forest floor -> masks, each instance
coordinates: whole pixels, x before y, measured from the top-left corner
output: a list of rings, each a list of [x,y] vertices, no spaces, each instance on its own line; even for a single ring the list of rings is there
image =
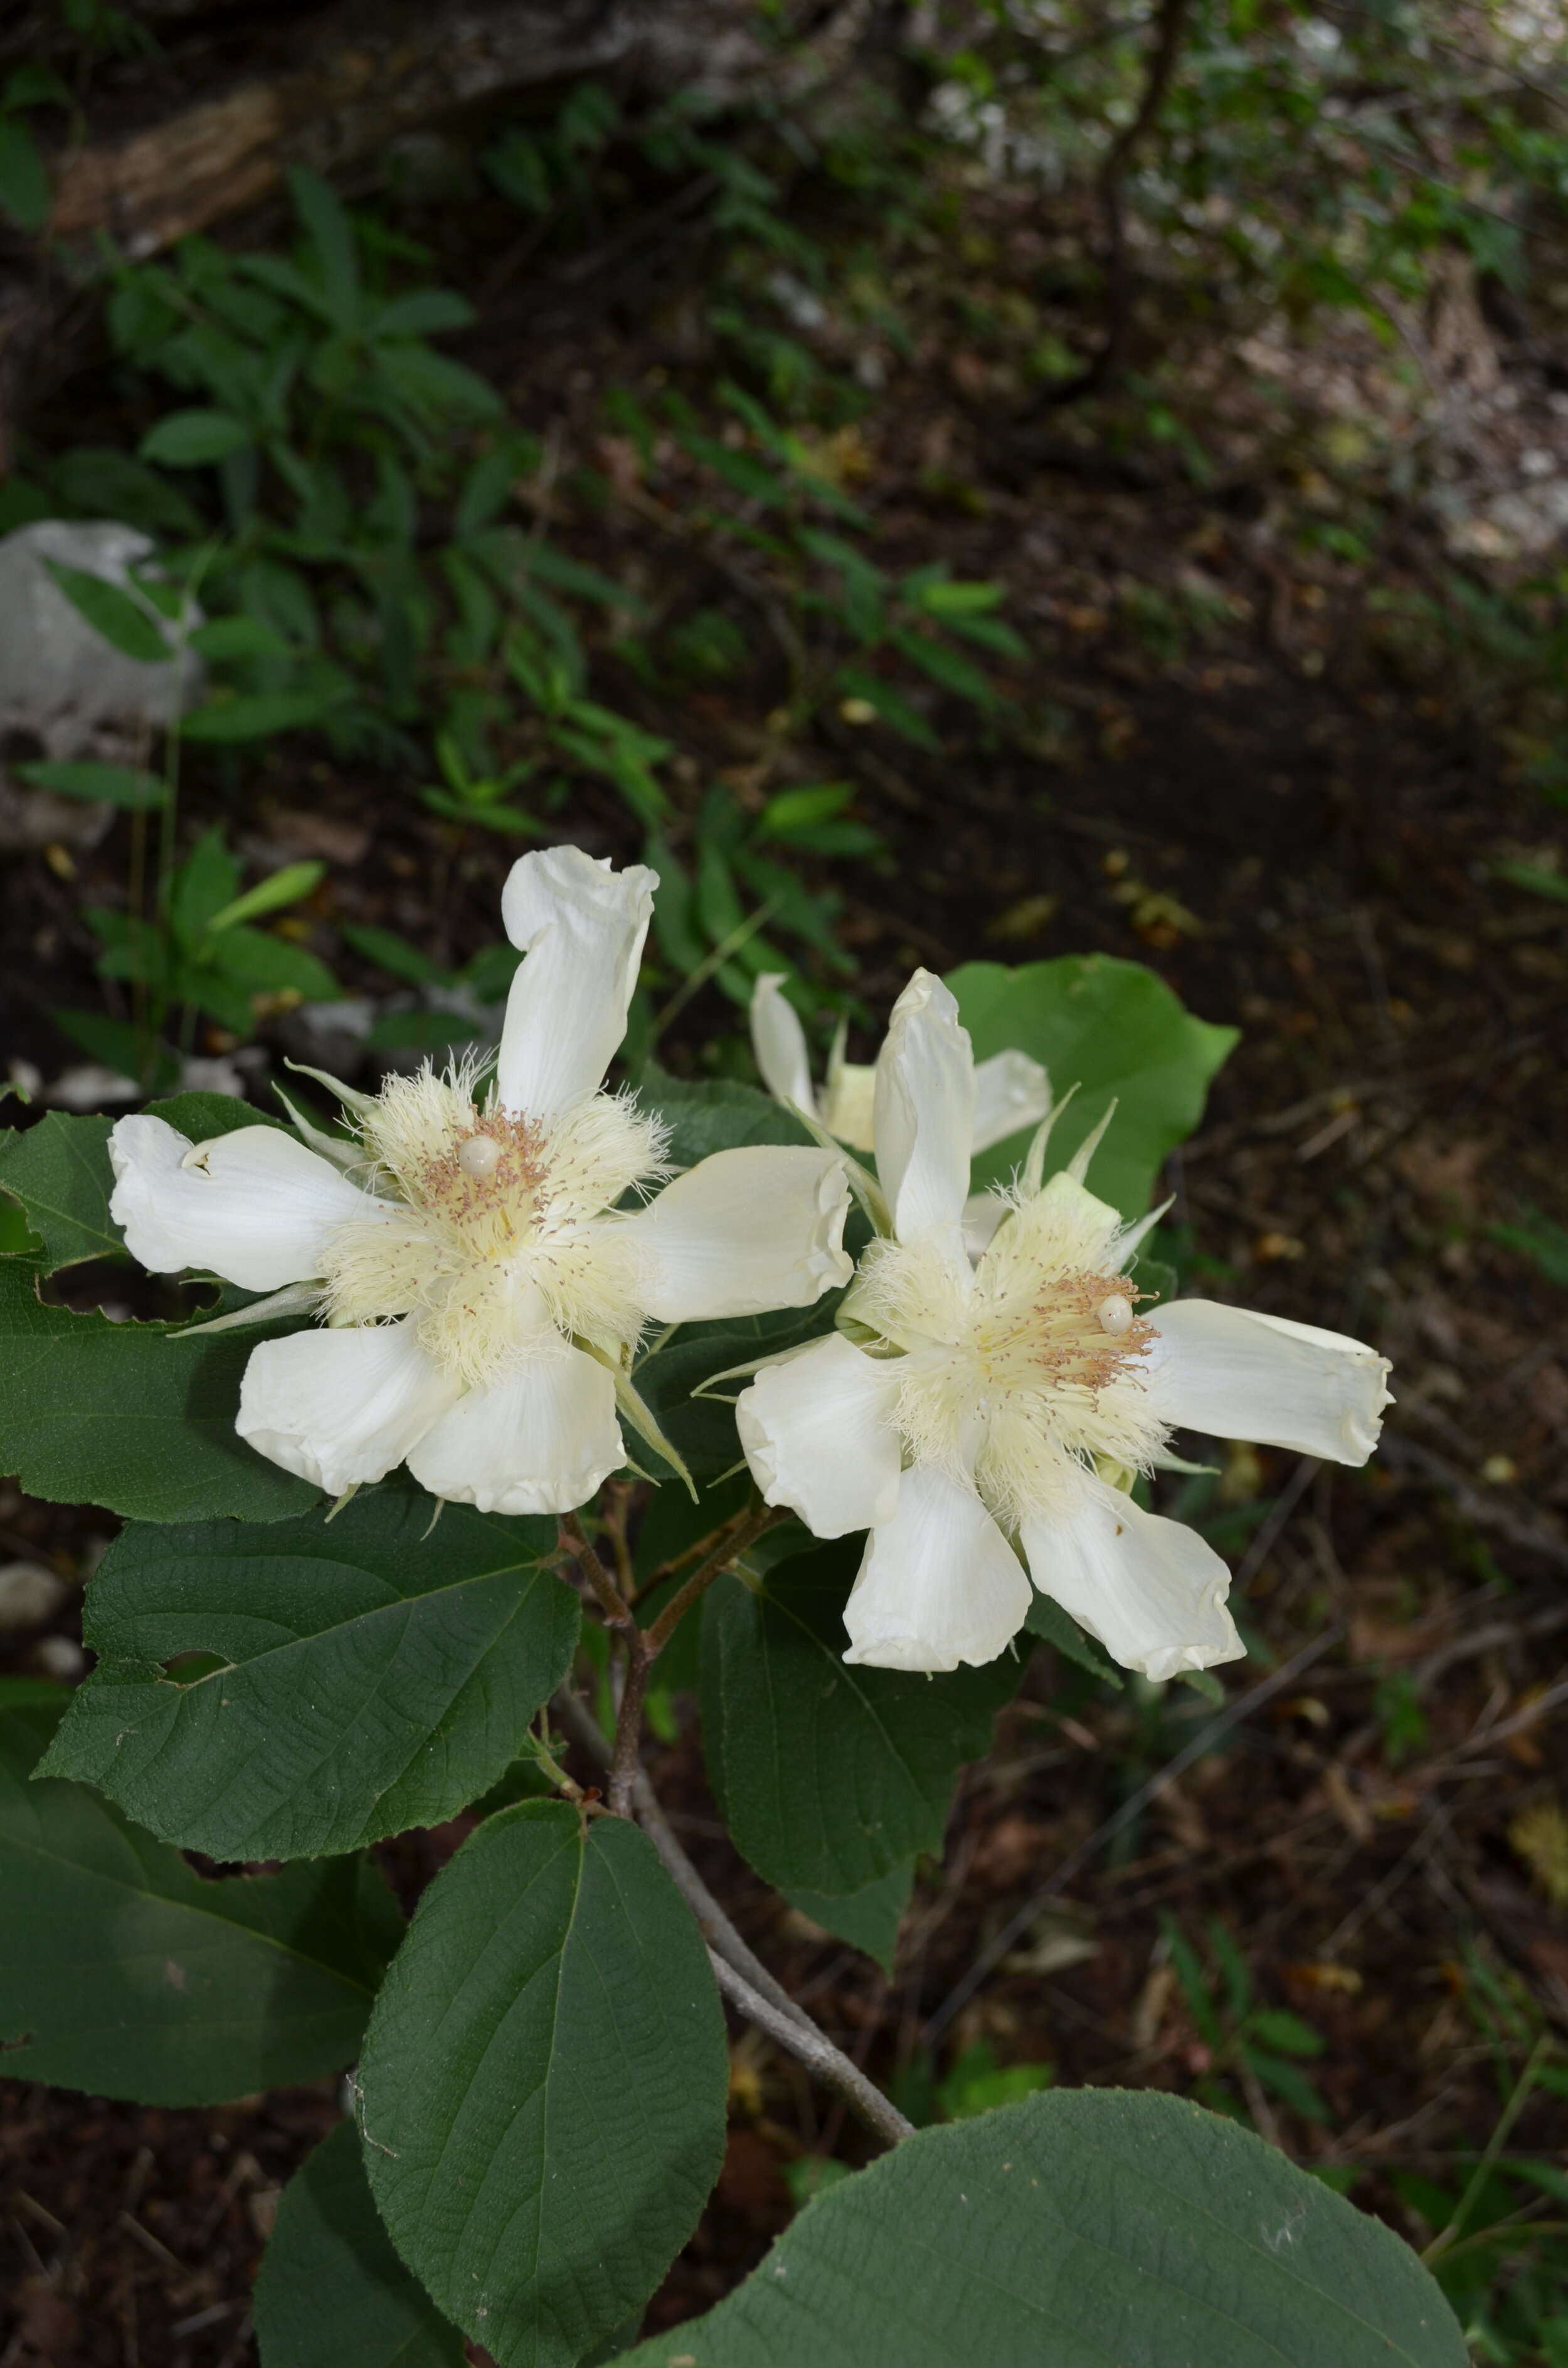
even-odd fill
[[[1256,505],[1045,468],[988,482],[972,414],[935,363],[879,450],[895,475],[899,438],[983,484],[977,502],[886,494],[889,544],[1007,584],[1036,634],[1018,730],[945,723],[939,759],[836,717],[823,724],[801,777],[849,779],[888,858],[835,871],[859,992],[880,1018],[913,967],[1103,951],[1148,962],[1201,1017],[1242,1030],[1197,1137],[1169,1167],[1173,1237],[1205,1291],[1372,1340],[1393,1360],[1396,1401],[1375,1463],[1351,1474],[1271,1452],[1229,1451],[1217,1496],[1252,1656],[1222,1673],[1233,1723],[1048,1897],[1041,1889],[1133,1790],[1180,1754],[1217,1714],[1187,1689],[1109,1691],[1039,1654],[985,1762],[960,1784],[943,1867],[923,1870],[891,1977],[788,1912],[732,1856],[704,1792],[695,1708],[651,1771],[688,1846],[763,1957],[875,2076],[918,2084],[935,2017],[940,2066],[983,2041],[999,2065],[1051,2061],[1061,2082],[1151,2085],[1230,2099],[1294,2156],[1356,2171],[1355,2197],[1419,2243],[1429,2234],[1392,2174],[1460,2179],[1498,2119],[1495,2062],[1470,2008],[1490,1981],[1525,2020],[1568,2038],[1568,1754],[1558,1699],[1568,1672],[1568,1292],[1494,1228],[1568,1216],[1568,963],[1563,908],[1510,887],[1492,868],[1508,857],[1568,867],[1568,820],[1513,781],[1494,745],[1456,701],[1393,668],[1333,571],[1259,553]],[[0,2081],[0,2282],[12,2313],[0,2368],[237,2368],[249,2360],[248,2288],[281,2183],[342,2110],[335,2082],[199,2112],[151,2111]],[[193,811],[226,812],[240,842],[330,860],[314,922],[380,921],[451,960],[491,937],[505,843],[454,853],[445,826],[369,775],[283,746],[235,793],[197,773]],[[859,2142],[781,2057],[736,2038],[732,2146],[715,2197],[648,2314],[650,2332],[704,2308],[751,2267],[792,2210],[784,2165]],[[124,860],[112,837],[67,881],[36,859],[4,873],[3,1056],[61,1066],[45,1008],[97,995],[77,907]],[[1321,2034],[1319,2120],[1270,2101],[1239,2057],[1217,1973],[1223,2044],[1202,2037],[1171,1958],[1167,1918],[1209,1959],[1208,1919],[1223,1919],[1264,2008],[1290,2007]],[[761,743],[767,685],[693,692],[679,719],[680,774],[744,782]],[[587,417],[599,385],[646,362],[600,325],[517,371],[535,419]],[[1157,649],[1118,587],[1148,565],[1199,567],[1233,602],[1224,629]],[[0,1491],[0,1547],[82,1577],[105,1518]],[[670,549],[628,508],[564,529],[567,545],[617,572],[668,570]],[[607,790],[561,812],[559,835],[621,859],[636,852],[635,827]],[[1568,2108],[1548,2093],[1526,2106],[1510,2150],[1568,2169]],[[690,1005],[664,1056],[677,1066],[733,1016],[710,989]],[[43,1634],[7,1639],[0,1668],[38,1669]],[[453,1838],[436,1834],[398,1862],[433,1872]]]

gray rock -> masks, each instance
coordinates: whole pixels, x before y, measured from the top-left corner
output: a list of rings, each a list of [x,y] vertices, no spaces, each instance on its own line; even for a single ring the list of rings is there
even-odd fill
[[[41,1624],[57,1611],[71,1590],[54,1572],[37,1563],[17,1561],[0,1568],[0,1634],[15,1634]]]
[[[40,520],[0,539],[0,735],[24,734],[39,741],[51,759],[133,760],[143,753],[150,732],[172,721],[199,697],[205,678],[200,661],[187,651],[177,661],[140,663],[119,653],[90,625],[55,583],[45,563],[51,560],[124,587],[131,583],[131,569],[154,549],[149,538],[123,523]],[[170,621],[158,620],[165,639],[173,645],[176,631]],[[194,602],[187,615],[190,625],[202,621]]]

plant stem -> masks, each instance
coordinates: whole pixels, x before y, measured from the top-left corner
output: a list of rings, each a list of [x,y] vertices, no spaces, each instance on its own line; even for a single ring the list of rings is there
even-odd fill
[[[846,2106],[869,2131],[892,2147],[914,2135],[914,2126],[854,2064],[821,2032],[807,2030],[757,1992],[732,1964],[710,1944],[710,1960],[721,1992],[747,2019],[809,2069],[841,2099]]]
[[[706,1940],[769,2001],[809,2032],[816,2028],[744,1942],[682,1848],[644,1771],[640,1772],[633,1789],[634,1815],[653,1842],[673,1881],[692,1909]],[[554,1707],[561,1721],[586,1750],[603,1765],[608,1765],[612,1748],[585,1704],[574,1693],[563,1688],[555,1698]]]
[[[573,1557],[601,1607],[608,1625],[622,1632],[635,1627],[632,1613],[587,1537],[575,1512],[560,1516],[561,1543]]]
[[[676,1838],[647,1777],[639,1767],[630,1787],[637,1822],[643,1827],[677,1889],[689,1905],[705,1940],[719,1987],[736,2009],[816,2075],[871,2133],[892,2146],[913,2135],[913,2126],[852,2062],[830,2042],[755,1955],[713,1896]],[[561,1689],[553,1704],[562,1723],[601,1764],[612,1762],[612,1748],[584,1702],[567,1688]]]
[[[757,1505],[749,1511],[738,1529],[722,1540],[699,1568],[681,1586],[646,1632],[644,1641],[650,1661],[659,1654],[682,1618],[705,1591],[760,1535],[787,1518],[784,1509]]]
[[[1554,2045],[1551,2033],[1543,2031],[1535,2043],[1449,2222],[1423,2251],[1422,2261],[1430,2263],[1443,2254],[1457,2238],[1477,2196],[1501,2154],[1507,2138],[1534,2086],[1539,2068]]]

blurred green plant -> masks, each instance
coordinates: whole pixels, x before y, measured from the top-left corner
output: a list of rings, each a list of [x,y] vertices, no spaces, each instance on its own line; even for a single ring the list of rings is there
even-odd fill
[[[1257,2123],[1264,2091],[1305,2121],[1323,2125],[1331,2119],[1325,2100],[1301,2064],[1324,2053],[1323,2037],[1290,2009],[1264,2007],[1256,2001],[1252,1973],[1232,1933],[1219,1917],[1209,1918],[1206,1929],[1210,1964],[1207,1967],[1174,1917],[1165,1912],[1161,1918],[1164,1938],[1187,2010],[1209,2059],[1193,2089],[1204,2103],[1242,2122]]]

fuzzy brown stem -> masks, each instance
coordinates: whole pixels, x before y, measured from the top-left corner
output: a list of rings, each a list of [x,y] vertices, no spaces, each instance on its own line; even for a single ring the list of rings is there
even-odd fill
[[[784,1510],[757,1504],[748,1513],[738,1528],[723,1538],[699,1568],[683,1584],[647,1630],[644,1640],[650,1661],[658,1655],[687,1611],[759,1536],[787,1518]]]
[[[560,1547],[571,1554],[598,1602],[608,1625],[623,1633],[635,1628],[633,1615],[592,1544],[574,1512],[560,1516]]]

